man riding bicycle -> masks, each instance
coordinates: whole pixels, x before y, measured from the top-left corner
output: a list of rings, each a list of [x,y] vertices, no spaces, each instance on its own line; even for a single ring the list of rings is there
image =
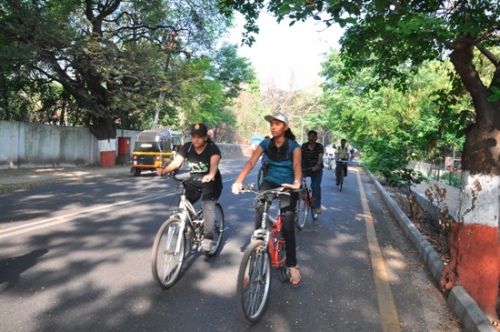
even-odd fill
[[[323,145],[317,142],[317,132],[311,129],[308,133],[308,142],[301,145],[303,175],[304,177],[309,176],[311,179],[311,185],[315,199],[314,200],[314,206],[312,207],[316,214],[320,214],[322,212],[321,207],[321,184],[323,172],[323,159],[324,149]]]
[[[346,139],[341,139],[341,144],[338,149],[336,155],[335,160],[339,159],[345,161],[349,161],[350,153],[348,148],[346,145]],[[341,164],[344,173],[344,177],[348,176],[347,175],[347,163],[338,163],[337,167],[340,167]],[[338,178],[336,181],[336,185],[339,185],[339,181]],[[338,168],[337,171],[339,171]]]

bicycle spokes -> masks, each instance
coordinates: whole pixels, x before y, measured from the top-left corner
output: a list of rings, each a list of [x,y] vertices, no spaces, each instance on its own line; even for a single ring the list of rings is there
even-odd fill
[[[257,240],[250,245],[245,252],[239,271],[238,278],[238,300],[240,311],[250,323],[256,323],[262,316],[265,309],[269,294],[271,278],[271,267],[269,257],[265,243],[261,240]]]
[[[169,288],[174,284],[178,277],[183,263],[185,248],[185,238],[181,230],[179,221],[176,219],[169,219],[163,225],[157,235],[153,247],[153,252],[152,269],[155,280],[159,283],[162,288]]]
[[[250,316],[252,316],[260,310],[265,289],[268,282],[265,278],[268,272],[267,262],[268,258],[267,253],[259,252],[250,259],[248,266],[248,273],[246,274],[245,301],[245,307]]]

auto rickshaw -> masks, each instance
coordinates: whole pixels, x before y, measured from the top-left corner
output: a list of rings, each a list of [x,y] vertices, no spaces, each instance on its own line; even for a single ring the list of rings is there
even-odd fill
[[[143,131],[136,136],[132,158],[132,164],[130,172],[134,174],[134,176],[139,176],[143,170],[156,171],[156,169],[161,168],[171,162],[182,145],[181,140],[182,136],[181,132],[175,131],[168,129],[152,129]]]

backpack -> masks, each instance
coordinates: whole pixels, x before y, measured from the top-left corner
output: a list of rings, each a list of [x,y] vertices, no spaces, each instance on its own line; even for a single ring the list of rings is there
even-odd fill
[[[267,145],[264,150],[264,152],[268,157],[268,159],[273,161],[278,162],[286,160],[293,160],[293,150],[290,149],[291,143],[291,139],[287,138],[284,144],[279,148],[277,148],[274,144],[274,143],[273,139],[269,139],[269,143]],[[283,152],[285,151],[281,151],[282,147],[287,149],[286,153]]]

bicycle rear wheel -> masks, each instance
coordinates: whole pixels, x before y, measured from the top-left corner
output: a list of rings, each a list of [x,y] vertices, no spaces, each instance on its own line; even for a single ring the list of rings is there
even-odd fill
[[[269,296],[271,277],[271,266],[269,257],[264,240],[257,240],[252,242],[246,250],[239,268],[237,283],[237,297],[239,309],[243,316],[249,323],[254,324],[263,316]]]
[[[212,241],[213,241],[212,249],[208,252],[207,251],[206,256],[210,257],[214,256],[217,252],[218,251],[223,239],[223,234],[225,227],[225,225],[224,214],[221,206],[218,202],[215,207],[215,219],[213,235]]]
[[[302,230],[306,224],[307,220],[308,213],[310,208],[308,198],[306,192],[302,191],[299,193],[299,197],[297,203],[296,218],[297,216],[297,226],[298,230]]]
[[[154,278],[163,289],[169,288],[178,280],[184,260],[186,240],[185,239],[185,234],[180,232],[180,220],[176,218],[170,218],[162,225],[156,235],[152,250],[152,272]]]

